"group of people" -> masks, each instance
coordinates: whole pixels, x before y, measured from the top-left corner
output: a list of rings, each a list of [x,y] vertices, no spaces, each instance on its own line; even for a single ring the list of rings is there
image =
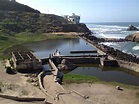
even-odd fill
[[[60,55],[60,51],[56,49],[57,50],[53,53],[49,55],[50,58],[54,56],[59,56]]]

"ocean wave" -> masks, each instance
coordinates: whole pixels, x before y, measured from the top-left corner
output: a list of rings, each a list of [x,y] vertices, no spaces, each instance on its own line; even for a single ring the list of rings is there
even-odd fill
[[[124,24],[125,23],[121,24],[121,22],[118,26],[118,24],[113,24],[109,23],[111,24],[105,23],[107,24],[89,24],[88,27],[93,33],[97,33],[93,35],[97,36],[95,37],[106,38],[113,38],[117,39],[121,38],[123,39],[127,36],[131,34],[139,33],[139,31],[127,31],[128,25],[128,23]],[[118,49],[126,53],[130,54],[134,54],[139,56],[139,44],[132,42],[127,42],[122,43],[102,43],[108,46],[110,46],[116,49]],[[135,26],[139,29],[139,23],[137,24],[133,24]],[[129,23],[131,24],[133,23]]]
[[[135,50],[139,50],[139,45],[135,46],[131,49]]]
[[[124,26],[112,25],[98,25],[94,24],[94,28],[95,27],[108,28],[120,28],[124,29],[128,28],[128,26]]]
[[[117,34],[121,32],[121,31],[125,31],[127,29],[125,27],[117,26],[103,26],[99,25],[101,26],[98,25],[97,26],[89,27],[90,30],[96,33],[96,32],[99,33],[112,34]]]
[[[123,30],[121,29],[116,29],[102,28],[89,28],[91,31],[99,34],[99,33],[102,34],[100,33],[105,34],[117,34],[121,32]]]
[[[100,43],[108,46],[113,46],[111,47],[116,46],[117,46],[117,43],[111,42],[103,42],[105,43]]]
[[[124,35],[118,34],[105,34],[101,33],[98,33],[94,34],[96,37],[103,38],[111,38],[120,39],[124,39],[126,37]]]

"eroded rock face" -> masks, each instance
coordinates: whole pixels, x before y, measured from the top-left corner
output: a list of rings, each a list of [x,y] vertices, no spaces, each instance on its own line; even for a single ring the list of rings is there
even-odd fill
[[[87,32],[91,33],[91,32],[87,27],[85,24],[81,23],[79,24],[70,24],[62,25],[62,30],[60,31],[65,32],[83,32],[83,33]]]
[[[73,69],[77,68],[77,66],[65,59],[64,59],[60,62],[62,63],[58,65],[58,69],[61,70],[75,70]]]
[[[139,42],[139,33],[134,34],[130,35],[129,35],[125,37],[125,39],[131,41],[135,42]]]
[[[138,29],[134,26],[133,25],[129,25],[129,28],[128,26],[127,31],[138,31],[139,29]]]

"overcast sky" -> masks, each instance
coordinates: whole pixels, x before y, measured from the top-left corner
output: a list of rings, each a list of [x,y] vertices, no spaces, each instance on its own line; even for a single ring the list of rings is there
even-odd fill
[[[73,13],[74,13],[81,16],[81,22],[139,22],[139,0],[15,0],[18,2],[29,6],[33,8],[38,10],[43,13],[47,13],[59,15],[70,15]]]

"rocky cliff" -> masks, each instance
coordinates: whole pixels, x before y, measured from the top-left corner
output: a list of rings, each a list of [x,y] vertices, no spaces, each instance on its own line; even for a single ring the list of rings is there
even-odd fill
[[[129,25],[127,29],[127,31],[138,31],[139,29],[136,27],[132,25]]]

